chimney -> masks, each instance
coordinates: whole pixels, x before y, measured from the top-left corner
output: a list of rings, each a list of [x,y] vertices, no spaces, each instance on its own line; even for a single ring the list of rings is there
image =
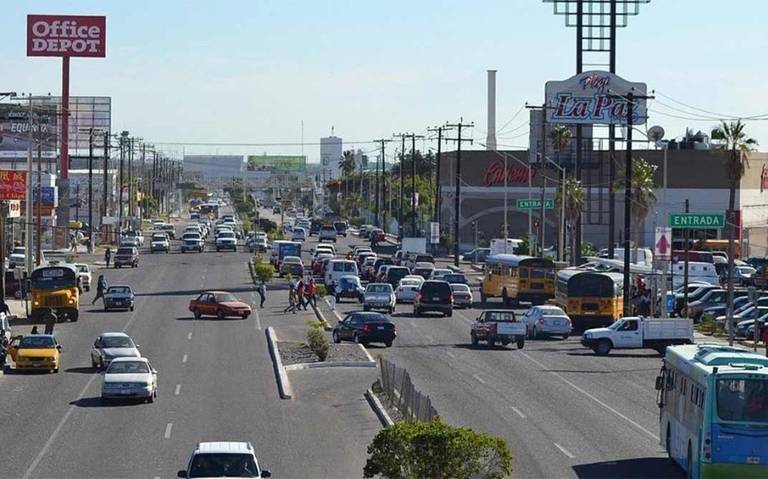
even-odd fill
[[[495,106],[496,100],[496,70],[488,70],[488,106],[487,104],[488,111],[487,130],[486,149],[492,151],[497,149],[496,132],[496,110]]]

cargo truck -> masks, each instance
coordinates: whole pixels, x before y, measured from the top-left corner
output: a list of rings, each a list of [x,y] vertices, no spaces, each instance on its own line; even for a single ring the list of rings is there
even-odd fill
[[[693,344],[693,321],[689,318],[657,319],[638,317],[625,317],[613,323],[610,327],[589,329],[583,333],[581,343],[599,355],[607,355],[613,349],[654,349],[662,355],[668,345]]]

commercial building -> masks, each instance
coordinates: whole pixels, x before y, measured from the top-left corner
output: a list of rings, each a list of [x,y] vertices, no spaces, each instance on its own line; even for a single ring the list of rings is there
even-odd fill
[[[340,178],[340,173],[339,162],[343,153],[343,145],[342,138],[331,135],[330,137],[324,137],[320,139],[320,153],[321,165],[323,169],[323,177],[326,179]]]

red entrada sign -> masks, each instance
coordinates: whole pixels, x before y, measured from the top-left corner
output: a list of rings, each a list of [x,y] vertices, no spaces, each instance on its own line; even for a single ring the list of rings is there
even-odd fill
[[[0,200],[4,201],[9,200],[22,200],[26,198],[26,172],[22,171],[0,170]]]
[[[489,186],[504,185],[505,181],[505,166],[503,160],[497,159],[488,166],[483,176],[483,182],[485,186]],[[522,183],[528,183],[530,173],[531,179],[536,176],[536,169],[519,166],[507,167],[507,184]]]
[[[106,49],[106,17],[102,16],[43,15],[27,15],[27,56],[95,57],[105,57]]]

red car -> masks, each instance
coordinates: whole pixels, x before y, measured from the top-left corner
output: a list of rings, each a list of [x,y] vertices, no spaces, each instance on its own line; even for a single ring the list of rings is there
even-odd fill
[[[386,238],[384,231],[381,229],[373,229],[370,234],[371,239],[377,242],[384,242]]]
[[[251,307],[247,304],[238,300],[235,296],[230,293],[222,291],[209,291],[201,293],[196,299],[190,301],[189,309],[194,315],[195,319],[200,319],[201,316],[215,316],[222,320],[226,317],[240,317],[244,319],[248,317],[251,313]]]

